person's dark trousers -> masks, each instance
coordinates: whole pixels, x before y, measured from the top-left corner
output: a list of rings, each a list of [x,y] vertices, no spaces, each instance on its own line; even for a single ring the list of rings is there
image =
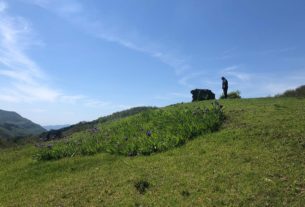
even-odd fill
[[[226,100],[227,98],[227,94],[228,88],[223,88],[224,96]]]

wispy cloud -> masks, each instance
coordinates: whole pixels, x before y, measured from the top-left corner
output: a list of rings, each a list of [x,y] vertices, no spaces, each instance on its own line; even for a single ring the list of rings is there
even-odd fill
[[[216,59],[222,60],[226,60],[237,56],[236,51],[237,53],[237,47],[233,47],[231,48],[226,50],[222,52],[220,56],[217,58]]]
[[[62,92],[62,90],[50,86],[48,77],[44,70],[39,67],[37,63],[28,56],[25,51],[34,45],[36,45],[30,23],[23,18],[10,15],[7,9],[8,7],[6,2],[0,0],[0,78],[6,81],[6,84],[0,84],[0,101],[19,103],[26,102],[35,102],[64,103],[69,104],[80,103],[87,107],[101,107],[106,106],[105,102],[81,95],[72,95]],[[81,9],[75,4],[74,6],[60,8],[71,13]],[[38,0],[36,2],[40,4],[46,4],[47,6],[48,1]],[[107,104],[113,106],[114,104]]]
[[[297,49],[297,47],[284,47],[286,48],[271,49],[262,51],[261,54],[263,55],[267,55],[278,54],[285,53],[293,51]]]
[[[83,5],[79,1],[75,0],[59,1],[61,0],[23,0],[25,1],[39,6],[45,9],[55,13],[71,23],[76,25],[81,28],[86,32],[94,36],[102,39],[106,41],[115,43],[132,50],[144,53],[154,58],[167,65],[175,71],[176,75],[180,75],[188,71],[193,67],[187,62],[188,57],[185,56],[178,53],[177,52],[165,47],[161,44],[154,41],[148,38],[145,38],[143,34],[139,35],[137,29],[133,28],[124,29],[118,25],[114,25],[109,23],[89,16]]]
[[[35,62],[28,57],[24,51],[30,44],[31,40],[31,30],[28,22],[24,19],[20,17],[14,17],[9,15],[6,10],[2,9],[0,16],[0,38],[1,36],[0,45],[0,76],[5,77],[10,80],[10,85],[5,87],[2,84],[1,91],[0,100],[26,101],[33,100],[37,100],[52,101],[60,95],[57,91],[50,88],[41,83],[45,79],[45,75]],[[7,5],[3,1],[0,5]],[[7,6],[2,6],[2,8],[7,8]]]
[[[237,65],[233,65],[233,66],[228,67],[224,69],[223,69],[221,73],[225,76],[229,76],[234,77],[242,81],[249,81],[251,78],[251,74],[249,73],[244,72],[240,72],[238,69],[241,67]]]
[[[7,4],[5,2],[1,1],[0,2],[0,12],[2,12],[7,9]]]
[[[92,36],[97,37],[103,40],[117,44],[129,49],[143,53],[165,64],[175,72],[179,84],[188,89],[196,87],[204,87],[212,89],[217,92],[221,92],[220,81],[220,76],[225,76],[229,78],[230,85],[230,89],[238,89],[243,91],[249,91],[248,97],[258,95],[269,93],[273,94],[285,87],[293,86],[287,76],[284,86],[278,86],[272,83],[277,83],[278,79],[269,74],[258,74],[250,72],[244,65],[234,64],[228,67],[205,70],[199,70],[192,67],[189,56],[180,53],[140,33],[140,31],[130,25],[126,29],[126,25],[113,24],[102,18],[95,18],[87,9],[83,1],[73,0],[22,0],[36,5],[56,14],[65,20],[76,26]],[[245,54],[240,54],[237,45],[225,51],[215,58],[202,58],[213,61],[232,59],[238,56],[254,56],[267,54],[282,53],[293,51],[296,47],[290,47],[278,49],[267,50],[262,52],[258,52]],[[97,106],[109,106],[110,103],[96,100],[88,100],[86,105],[94,107]],[[84,101],[89,98],[68,96],[71,100]],[[263,78],[269,75],[269,79]],[[172,95],[167,95],[170,97],[176,97]],[[164,96],[159,96],[159,98],[164,98]],[[7,76],[12,74],[6,73]],[[304,79],[300,78],[299,82]]]
[[[305,69],[301,69],[295,70],[297,69],[293,70],[290,70],[289,74],[284,74],[278,73],[280,74],[267,74],[269,75],[264,74],[260,76],[257,77],[256,82],[259,84],[256,84],[256,88],[257,88],[263,92],[267,93],[270,95],[274,95],[285,92],[286,90],[290,89],[294,89],[302,85],[305,85]]]
[[[201,79],[204,77],[202,76],[207,76],[207,74],[204,70],[202,71],[197,71],[186,74],[180,78],[179,83],[180,84],[187,87],[188,88],[192,88],[195,86],[189,82],[193,82],[194,79]]]
[[[85,101],[85,105],[89,107],[98,108],[107,107],[111,106],[111,103],[109,102],[101,101],[93,99],[88,99]]]
[[[289,89],[293,89],[301,85],[304,85],[305,81],[305,75],[304,70],[296,69],[291,68],[289,74],[286,72],[271,73],[265,72],[259,72],[255,73],[251,72],[245,72],[246,66],[242,67],[239,65],[234,65],[221,70],[221,74],[229,78],[229,91],[231,86],[231,90],[241,90],[243,97],[261,97],[269,95],[269,96],[273,96],[277,94],[282,93]]]
[[[171,93],[170,93],[162,95],[158,95],[154,97],[154,99],[164,101],[171,101],[175,100],[175,101],[179,99],[179,100],[184,99],[184,100],[186,99],[190,99],[191,96],[190,93],[189,93],[173,92]]]

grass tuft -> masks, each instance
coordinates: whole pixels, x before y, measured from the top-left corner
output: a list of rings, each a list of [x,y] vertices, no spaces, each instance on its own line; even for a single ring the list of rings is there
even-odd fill
[[[137,181],[134,186],[135,186],[136,190],[141,194],[144,194],[150,186],[149,182],[145,180],[139,180],[141,181]]]

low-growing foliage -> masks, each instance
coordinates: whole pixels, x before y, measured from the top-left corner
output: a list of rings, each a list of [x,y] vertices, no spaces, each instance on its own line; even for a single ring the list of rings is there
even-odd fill
[[[65,157],[72,157],[76,155],[92,155],[101,152],[107,152],[113,154],[117,154],[129,156],[142,155],[149,155],[155,152],[160,152],[183,144],[187,141],[204,133],[212,132],[218,129],[223,119],[223,115],[222,106],[217,102],[212,102],[211,107],[207,107],[201,104],[194,105],[184,104],[157,109],[148,110],[135,115],[112,122],[101,123],[97,126],[98,130],[94,133],[87,130],[72,135],[69,140],[55,142],[52,147],[46,148],[41,148],[35,156],[38,160],[44,160],[59,159]]]
[[[293,97],[304,98],[305,96],[305,85],[303,85],[299,87],[298,88],[285,91],[283,94],[276,95],[275,97]]]
[[[189,197],[190,196],[190,192],[186,190],[183,190],[181,193],[182,196],[185,197]]]
[[[237,91],[233,91],[228,93],[227,96],[228,99],[240,99],[241,97],[240,93],[241,95],[241,93],[238,89]],[[220,99],[224,99],[225,97],[223,93],[220,97]]]
[[[110,115],[98,118],[98,119],[88,122],[80,122],[76,124],[68,126],[67,127],[55,130],[50,130],[39,135],[40,139],[48,141],[53,140],[63,139],[65,137],[71,136],[72,134],[83,131],[91,129],[96,125],[99,123],[111,122],[123,118],[148,110],[156,108],[157,107],[148,107],[144,106],[142,107],[136,107],[125,110],[118,112],[116,112]]]
[[[136,189],[140,194],[144,194],[146,191],[150,186],[149,182],[145,180],[140,180],[136,182],[135,185],[134,185]]]

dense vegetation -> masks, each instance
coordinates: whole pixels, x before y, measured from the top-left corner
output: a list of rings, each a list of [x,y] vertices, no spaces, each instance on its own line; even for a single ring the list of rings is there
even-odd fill
[[[93,121],[87,122],[82,122],[66,127],[56,130],[51,130],[47,132],[41,134],[40,137],[44,140],[61,139],[65,137],[71,136],[72,134],[90,129],[94,128],[98,123],[102,123],[114,121],[119,119],[133,115],[150,109],[154,109],[156,107],[146,107],[142,106],[144,107],[136,107],[118,112],[112,114],[107,116],[101,117],[98,119]]]
[[[76,156],[53,161],[41,162],[33,160],[32,155],[38,150],[33,146],[25,146],[0,150],[0,206],[138,206],[250,206],[303,207],[305,202],[305,108],[305,99],[287,98],[267,98],[265,99],[231,99],[219,101],[224,107],[226,119],[218,131],[201,135],[182,146],[160,153],[156,153],[150,156],[139,156],[129,157],[106,153],[100,153],[90,156]],[[211,101],[205,101],[186,104],[190,107],[198,107],[203,108],[211,105]]]
[[[5,110],[0,110],[0,145],[1,147],[1,143],[6,143],[12,140],[18,141],[16,140],[27,137],[33,135],[37,135],[45,131],[42,127],[34,123],[29,120],[22,117],[18,114],[14,112],[4,111]]]
[[[299,87],[298,88],[285,91],[283,94],[277,95],[275,96],[278,97],[294,97],[305,98],[305,85]]]
[[[100,152],[106,152],[131,156],[140,155],[148,155],[155,152],[160,152],[183,144],[188,140],[207,132],[212,132],[218,129],[223,119],[223,114],[219,102],[213,102],[211,107],[199,106],[195,107],[188,104],[181,104],[164,108],[146,110],[136,115],[115,121],[110,121],[104,122],[100,121],[96,128],[87,130],[74,134],[66,140],[60,142],[56,142],[40,149],[36,156],[37,159],[42,160],[59,159],[65,157],[69,157],[77,155],[91,155]]]
[[[233,91],[228,93],[227,96],[228,99],[240,99],[241,98],[240,91],[236,90],[238,91]],[[225,97],[223,93],[220,97],[220,99],[224,99]]]

